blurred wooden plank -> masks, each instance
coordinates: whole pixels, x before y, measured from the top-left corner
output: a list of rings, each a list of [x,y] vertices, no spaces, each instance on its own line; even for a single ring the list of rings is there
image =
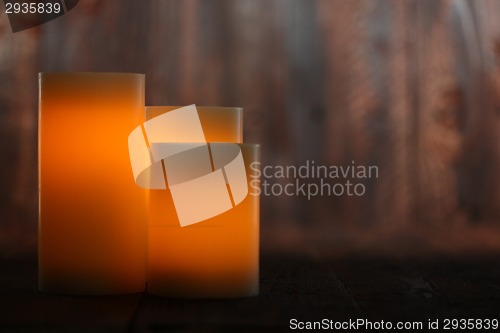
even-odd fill
[[[346,286],[366,317],[372,320],[425,320],[444,313],[448,310],[443,297],[434,287],[432,283],[425,279],[421,271],[412,269],[411,262],[397,259],[359,257],[348,260],[337,260],[331,263],[332,267]]]
[[[310,319],[318,319],[318,315],[325,315],[329,313],[337,318],[344,318],[355,317],[358,313],[355,304],[343,286],[328,267],[306,255],[293,256],[289,255],[267,255],[262,256],[260,293],[257,297],[228,300],[178,300],[145,295],[136,319],[134,320],[135,328],[141,331],[166,330],[175,330],[180,332],[203,331],[233,331],[252,332],[271,331],[275,332],[288,331],[289,320],[293,318]]]
[[[454,22],[454,34],[456,42],[456,51],[454,55],[458,62],[457,71],[457,76],[461,90],[463,101],[460,107],[460,125],[463,132],[462,155],[457,170],[459,178],[459,196],[461,207],[473,223],[497,223],[500,216],[500,186],[493,180],[500,167],[499,125],[500,95],[500,57],[498,49],[500,25],[495,17],[500,11],[500,4],[496,1],[484,1],[480,2],[466,1],[456,1],[453,8]]]
[[[367,317],[376,320],[416,320],[420,321],[432,318],[496,318],[500,309],[500,272],[497,259],[493,254],[484,256],[453,256],[421,257],[401,259],[395,259],[379,257],[361,257],[338,260],[334,262],[338,276],[344,282],[361,309]]]
[[[42,293],[38,291],[37,282],[37,269],[36,259],[32,257],[3,260],[0,272],[0,331],[25,332],[53,331],[58,332],[126,332],[143,294],[137,294],[114,296],[70,296]]]
[[[432,285],[442,296],[445,301],[444,307],[448,313],[452,314],[456,317],[469,318],[497,318],[500,304],[500,271],[497,258],[493,255],[483,256],[471,256],[465,255],[460,258],[455,257],[442,260],[431,261],[430,263],[418,263],[419,267],[426,279],[432,281]]]
[[[367,183],[364,197],[321,197],[309,201],[302,197],[273,196],[262,198],[262,219],[269,224],[295,224],[326,232],[338,228],[364,228],[402,229],[421,224],[446,227],[461,224],[489,223],[498,225],[500,217],[500,186],[494,181],[500,177],[499,113],[500,107],[500,8],[497,1],[407,0],[280,0],[264,1],[242,0],[214,0],[209,3],[198,0],[153,0],[146,2],[110,0],[82,2],[67,15],[37,28],[16,34],[11,33],[5,16],[0,17],[0,151],[3,163],[0,167],[0,223],[13,225],[22,233],[36,233],[37,199],[37,93],[37,72],[42,71],[129,71],[147,73],[147,104],[198,104],[237,105],[245,108],[245,141],[262,143],[263,161],[266,165],[302,165],[307,159],[326,164],[366,164],[379,166],[380,177]]]
[[[261,277],[261,291],[258,297],[224,300],[189,300],[162,298],[146,294],[137,294],[118,296],[63,296],[37,292],[36,262],[34,257],[3,260],[0,279],[0,331],[19,332],[88,332],[142,332],[161,331],[194,332],[289,332],[289,321],[293,318],[303,321],[317,321],[326,318],[338,321],[361,318],[372,320],[398,321],[409,320],[426,322],[430,318],[496,318],[500,309],[500,270],[496,255],[476,257],[427,257],[399,259],[387,256],[383,257],[361,256],[332,259],[311,254],[263,253]]]

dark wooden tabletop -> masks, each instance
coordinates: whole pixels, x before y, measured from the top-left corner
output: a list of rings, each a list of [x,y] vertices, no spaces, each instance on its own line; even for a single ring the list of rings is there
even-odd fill
[[[162,298],[146,294],[134,294],[118,296],[67,296],[42,293],[37,290],[37,269],[36,258],[32,256],[3,260],[0,272],[0,327],[2,332],[251,332],[273,332],[290,331],[289,326],[290,319],[295,318],[301,321],[313,321],[325,318],[338,321],[362,318],[370,320],[401,321],[420,321],[427,323],[428,319],[441,318],[500,318],[500,272],[499,257],[494,255],[472,256],[444,256],[407,259],[397,259],[385,257],[354,256],[331,259],[314,254],[262,253],[261,264],[260,293],[258,297],[227,300],[185,300]]]

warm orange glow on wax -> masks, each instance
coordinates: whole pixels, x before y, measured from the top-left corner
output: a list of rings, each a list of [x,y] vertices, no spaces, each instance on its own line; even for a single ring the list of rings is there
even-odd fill
[[[110,294],[138,292],[145,290],[146,250],[146,192],[136,186],[131,172],[127,141],[129,132],[144,121],[144,76],[138,74],[86,73],[42,73],[40,77],[39,164],[40,208],[39,231],[39,286],[42,291],[76,294]]]
[[[222,214],[196,224],[180,228],[178,219],[169,190],[150,190],[149,219],[148,292],[159,295],[177,297],[208,298],[220,298],[258,295],[259,257],[259,197],[250,194],[237,206]],[[206,142],[242,142],[242,110],[235,108],[221,108],[197,107]],[[259,160],[259,147],[255,145],[245,145],[241,146],[246,169],[248,176],[254,174],[248,164]],[[172,110],[177,107],[146,107],[146,118],[150,119],[158,115]],[[255,192],[249,185],[249,192]]]

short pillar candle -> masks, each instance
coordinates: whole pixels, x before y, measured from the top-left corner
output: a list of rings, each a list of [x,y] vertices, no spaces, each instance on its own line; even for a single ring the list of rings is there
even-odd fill
[[[198,223],[181,227],[179,217],[174,206],[171,190],[150,190],[149,217],[147,289],[149,293],[162,296],[185,298],[227,298],[253,296],[258,294],[259,262],[259,213],[258,174],[255,170],[260,154],[259,145],[242,144],[243,134],[242,108],[196,107],[207,143],[212,147],[212,156],[214,147],[211,142],[235,143],[240,150],[243,158],[247,178],[248,194],[240,203],[223,213]],[[152,119],[157,116],[176,109],[178,107],[146,107],[146,119]],[[192,210],[203,209],[198,206],[192,206]]]

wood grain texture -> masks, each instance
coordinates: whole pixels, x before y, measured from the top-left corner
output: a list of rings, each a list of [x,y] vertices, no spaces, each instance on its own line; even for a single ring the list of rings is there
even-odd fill
[[[37,216],[37,73],[41,71],[124,71],[145,73],[147,77],[147,104],[240,106],[245,108],[245,141],[262,143],[264,164],[303,164],[307,159],[326,164],[371,164],[379,166],[380,178],[367,183],[367,194],[362,197],[319,198],[309,201],[299,197],[262,197],[263,233],[268,225],[286,228],[298,226],[323,233],[342,228],[405,230],[417,226],[441,231],[456,226],[497,225],[500,217],[500,153],[499,140],[500,80],[500,5],[498,1],[444,0],[353,0],[271,0],[216,0],[208,2],[199,0],[106,1],[84,0],[66,16],[39,27],[12,35],[5,16],[0,17],[0,187],[0,244],[33,246]]]
[[[262,254],[262,268],[260,276],[260,293],[258,297],[224,300],[194,300],[162,298],[146,294],[135,294],[119,296],[65,296],[41,293],[36,290],[36,261],[33,256],[3,262],[0,274],[0,332],[132,332],[288,332],[291,318],[303,321],[319,321],[325,318],[337,321],[364,319],[372,321],[419,321],[426,325],[428,319],[461,318],[497,318],[500,307],[500,273],[497,255],[479,257],[467,256],[449,256],[415,257],[402,260],[385,256],[352,256],[334,260],[314,253],[293,254],[278,252],[267,252]]]

